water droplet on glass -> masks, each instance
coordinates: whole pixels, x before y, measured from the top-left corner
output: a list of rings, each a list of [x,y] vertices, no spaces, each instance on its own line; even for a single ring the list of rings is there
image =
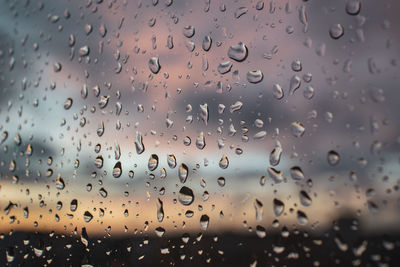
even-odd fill
[[[199,135],[196,139],[196,147],[199,149],[203,149],[205,146],[206,145],[205,140],[204,133],[202,132],[201,131]]]
[[[157,57],[152,57],[149,59],[148,66],[149,64],[149,69],[150,69],[152,73],[157,74],[159,71],[161,67],[159,63],[159,58]]]
[[[114,178],[118,178],[120,177],[122,173],[122,168],[121,163],[119,160],[114,166],[112,173],[112,174]]]
[[[277,170],[274,168],[271,167],[267,169],[267,171],[270,177],[271,178],[273,179],[275,183],[279,183],[285,180],[284,179],[282,172]]]
[[[332,39],[338,39],[343,36],[344,32],[344,29],[342,25],[340,24],[333,24],[330,28],[329,30],[329,34]]]
[[[194,195],[192,189],[191,189],[188,187],[184,186],[180,189],[178,199],[181,204],[187,206],[191,205],[193,203],[194,199]]]
[[[262,219],[264,210],[262,202],[257,199],[254,199],[254,206],[256,213],[256,221],[261,221]]]
[[[302,70],[302,65],[300,60],[296,60],[292,62],[291,67],[293,71],[298,72]]]
[[[168,156],[167,154],[167,161],[168,165],[171,169],[175,168],[177,164],[176,162],[176,158],[173,154],[169,154]]]
[[[291,129],[292,135],[296,137],[300,137],[304,135],[305,129],[305,127],[299,122],[293,122],[291,125]]]
[[[162,222],[164,218],[163,202],[158,198],[156,203],[157,213],[157,218],[158,222]]]
[[[336,151],[332,150],[330,151],[329,151],[327,155],[327,159],[328,163],[332,166],[334,166],[338,164],[340,160],[340,156],[339,155]]]
[[[310,206],[312,204],[312,200],[308,193],[303,190],[301,190],[299,194],[300,201],[303,206]]]
[[[203,50],[208,51],[210,50],[212,44],[212,40],[210,36],[208,35],[206,36],[205,36],[202,42],[202,46]]]
[[[104,162],[102,155],[100,155],[96,157],[95,162],[94,162],[96,167],[99,168],[99,169],[103,167],[103,160]]]
[[[227,73],[231,70],[232,66],[232,62],[230,61],[224,61],[219,64],[217,69],[220,74],[225,74]]]
[[[134,141],[137,154],[139,154],[139,155],[143,153],[145,149],[143,142],[143,138],[141,133],[140,132],[136,132],[135,143]]]
[[[191,38],[195,33],[195,28],[193,26],[189,25],[187,26],[185,26],[183,30],[183,35],[188,38]]]
[[[291,95],[293,95],[298,88],[300,87],[301,83],[301,78],[299,76],[295,75],[291,78],[290,83],[290,90],[289,90]]]
[[[64,104],[64,109],[68,110],[69,109],[70,109],[73,103],[73,102],[72,98],[67,98]]]
[[[297,213],[297,220],[298,224],[303,225],[307,224],[308,223],[308,219],[306,214],[302,211],[298,210]]]
[[[93,216],[89,211],[85,211],[84,216],[84,220],[87,224],[88,223],[92,220]]]
[[[237,44],[229,47],[228,54],[228,56],[232,59],[237,61],[240,62],[244,61],[247,57],[248,53],[248,50],[246,46],[243,42],[240,42]]]
[[[345,7],[346,12],[350,15],[358,15],[361,9],[361,2],[358,0],[348,0]]]
[[[274,84],[272,89],[272,93],[274,97],[275,98],[279,100],[283,98],[284,97],[284,93],[282,87],[278,84]]]
[[[276,217],[279,217],[284,211],[285,206],[283,202],[282,201],[275,198],[273,201],[273,210]]]
[[[229,161],[227,156],[225,155],[223,155],[219,162],[219,167],[223,169],[226,169],[229,165]]]
[[[293,166],[290,170],[290,173],[293,180],[303,180],[304,178],[304,174],[301,168],[297,166]]]
[[[181,183],[185,183],[188,176],[188,166],[187,168],[186,164],[183,163],[179,166],[178,175]]]
[[[209,216],[207,215],[202,215],[200,219],[200,225],[202,230],[206,230],[208,228],[209,224]]]
[[[281,145],[279,141],[277,141],[273,150],[271,151],[269,161],[272,166],[275,166],[279,164],[281,157],[283,151]]]
[[[224,187],[226,182],[225,178],[223,177],[219,177],[217,180],[217,182],[220,187]]]
[[[154,171],[157,168],[159,159],[157,155],[156,154],[152,154],[149,159],[148,164],[148,168],[150,171]]]
[[[257,83],[261,82],[263,79],[263,74],[260,69],[255,71],[251,71],[247,72],[247,73],[246,77],[248,82],[256,84]]]

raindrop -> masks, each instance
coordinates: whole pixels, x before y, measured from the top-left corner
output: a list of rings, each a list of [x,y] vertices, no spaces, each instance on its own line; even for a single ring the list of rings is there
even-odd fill
[[[159,159],[157,155],[156,154],[152,154],[149,159],[148,164],[148,168],[150,171],[154,171],[157,168]]]
[[[64,104],[64,109],[66,110],[70,109],[73,103],[73,102],[72,98],[67,98]]]
[[[332,166],[334,166],[338,164],[340,160],[340,156],[339,155],[336,151],[332,150],[330,150],[327,155],[327,159],[328,163]]]
[[[293,95],[298,88],[300,87],[301,83],[301,78],[299,76],[295,75],[291,78],[290,83],[290,90],[289,90],[291,95]]]
[[[157,57],[152,57],[149,59],[148,66],[149,64],[149,69],[150,69],[152,73],[157,74],[159,71],[161,67],[159,63],[159,58]]]
[[[338,39],[343,36],[344,32],[344,29],[342,25],[340,24],[333,24],[330,28],[329,30],[329,34],[332,39]]]
[[[187,26],[185,26],[183,30],[183,35],[188,38],[191,38],[195,33],[195,28],[193,26],[189,25]]]
[[[284,179],[282,172],[277,170],[274,168],[271,167],[267,169],[268,173],[270,177],[271,178],[273,179],[275,183],[279,183],[285,180]]]
[[[227,73],[231,70],[232,66],[232,62],[230,61],[224,61],[219,64],[217,69],[220,74],[225,74]]]
[[[135,145],[136,151],[138,155],[139,153],[139,155],[143,153],[145,149],[143,142],[143,138],[141,133],[140,132],[136,132]]]
[[[312,204],[312,200],[308,193],[303,190],[301,190],[299,194],[300,201],[303,206],[310,206]]]
[[[93,216],[89,211],[85,211],[84,216],[84,221],[88,223],[92,220]]]
[[[261,221],[262,219],[264,210],[262,202],[257,199],[254,199],[254,206],[256,213],[256,221]]]
[[[226,169],[229,165],[229,161],[227,156],[225,155],[223,155],[219,162],[219,167],[223,169]]]
[[[209,224],[209,216],[207,215],[202,215],[200,219],[200,225],[202,230],[206,230],[208,228]]]
[[[188,176],[188,166],[187,168],[186,164],[183,163],[179,166],[178,175],[181,183],[185,183]]]
[[[70,210],[71,212],[75,212],[76,211],[78,206],[78,202],[77,199],[73,199],[70,203]]]
[[[304,225],[308,223],[308,220],[307,215],[303,212],[299,210],[297,212],[297,220],[300,225]]]
[[[346,12],[350,15],[358,15],[361,9],[361,4],[359,0],[348,0],[345,8]]]
[[[270,154],[269,161],[272,166],[275,166],[279,164],[281,157],[282,153],[282,149],[281,145],[279,141],[277,141],[274,148],[271,152]]]
[[[225,178],[223,177],[219,177],[217,180],[217,182],[220,187],[224,187],[226,182]]]
[[[208,51],[210,50],[212,44],[212,40],[210,36],[206,35],[208,36],[205,36],[202,42],[202,46],[203,50]]]
[[[196,139],[196,146],[198,149],[202,149],[204,148],[206,144],[205,141],[204,134],[202,131],[199,136]]]
[[[162,222],[164,218],[164,214],[163,203],[160,199],[161,198],[158,198],[156,203],[157,211],[157,218],[158,222]]]
[[[276,217],[279,217],[284,211],[285,206],[283,202],[282,201],[275,198],[273,201],[273,210]]]
[[[100,169],[101,168],[103,167],[103,163],[104,161],[102,155],[100,155],[96,157],[95,162],[95,166]]]
[[[122,168],[121,163],[119,160],[114,166],[112,174],[114,178],[118,178],[120,177],[122,173]]]
[[[293,180],[303,180],[304,178],[304,174],[301,168],[297,166],[293,166],[290,170],[290,173]]]
[[[282,87],[278,84],[274,84],[272,89],[272,93],[275,98],[279,100],[283,98],[284,97],[284,93]]]
[[[296,137],[300,137],[304,135],[305,129],[305,127],[299,122],[293,122],[291,125],[291,129],[292,135]]]
[[[228,54],[228,56],[232,59],[237,61],[240,62],[244,61],[247,57],[248,53],[248,50],[246,46],[243,42],[240,42],[237,44],[229,47]]]
[[[263,79],[263,74],[260,69],[255,71],[251,71],[247,72],[247,76],[246,74],[247,80],[248,82],[256,84],[257,83],[261,82]]]
[[[176,158],[173,154],[169,154],[168,156],[167,154],[167,161],[168,165],[171,169],[175,168],[177,164],[176,162]]]
[[[184,186],[180,189],[178,199],[181,204],[187,206],[191,205],[193,203],[194,199],[194,195],[192,189],[191,189],[188,187]]]

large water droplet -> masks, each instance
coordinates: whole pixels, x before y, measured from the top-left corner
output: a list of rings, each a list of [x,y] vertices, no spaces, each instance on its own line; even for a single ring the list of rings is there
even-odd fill
[[[361,9],[361,2],[358,0],[348,0],[345,8],[346,12],[350,15],[358,15]]]
[[[262,202],[257,199],[254,199],[254,206],[256,213],[256,219],[257,221],[261,221],[263,216],[263,211],[264,211]]]
[[[206,230],[208,228],[209,224],[209,216],[207,215],[202,215],[200,219],[200,225],[202,230]]]
[[[293,122],[291,125],[291,129],[292,135],[296,137],[300,137],[303,136],[303,135],[305,131],[305,127],[301,124],[303,123],[297,122]]]
[[[118,178],[120,177],[122,173],[122,168],[121,163],[119,160],[114,166],[112,174],[114,178]]]
[[[273,150],[271,151],[269,161],[272,166],[275,166],[279,164],[281,158],[282,152],[283,151],[281,145],[279,141],[277,141]]]
[[[336,151],[332,150],[330,151],[329,151],[327,155],[327,159],[328,163],[332,166],[334,166],[338,164],[340,160],[340,156],[339,155]]]
[[[297,220],[300,225],[304,225],[308,223],[308,219],[306,214],[302,211],[298,210],[297,213]]]
[[[150,171],[154,171],[157,168],[159,159],[157,155],[156,154],[152,154],[149,159],[148,164],[148,168]]]
[[[163,202],[158,198],[156,203],[157,211],[157,220],[160,222],[162,222],[164,218]]]
[[[282,201],[275,198],[273,201],[273,210],[276,217],[279,217],[284,211],[285,206],[283,202]]]
[[[257,70],[255,71],[251,71],[247,72],[247,73],[246,77],[248,82],[256,84],[257,83],[261,82],[263,79],[263,74],[261,70]]]
[[[149,69],[150,69],[152,73],[157,74],[159,71],[161,67],[159,63],[159,58],[157,57],[152,57],[149,59],[148,66],[149,64]]]
[[[284,179],[282,172],[277,170],[274,168],[271,167],[267,169],[268,173],[270,177],[271,178],[273,179],[275,183],[280,183],[285,180]]]
[[[304,178],[304,174],[301,168],[297,166],[293,166],[290,170],[290,173],[293,180],[303,180]]]
[[[274,84],[272,89],[272,93],[274,97],[275,98],[279,100],[283,98],[284,94],[282,87],[278,84]]]
[[[332,39],[338,39],[343,36],[344,32],[344,29],[342,25],[340,24],[334,24],[330,27],[329,31],[329,35],[330,35]]]
[[[192,189],[191,189],[188,187],[184,186],[180,189],[178,199],[181,204],[187,206],[191,205],[193,203],[194,199],[194,195]]]
[[[247,58],[248,52],[248,50],[246,46],[243,42],[240,42],[237,44],[229,47],[228,54],[229,57],[239,62],[243,61]]]
[[[207,35],[208,36],[205,36],[202,42],[202,47],[205,51],[209,51],[211,47],[212,43],[212,41],[211,37]]]
[[[187,168],[186,164],[183,163],[179,166],[178,175],[181,183],[185,183],[188,176],[188,166]]]
[[[191,38],[195,33],[195,28],[193,26],[189,25],[187,26],[185,26],[183,30],[183,35],[188,38]]]
[[[143,142],[143,138],[141,133],[140,132],[136,132],[135,145],[137,154],[142,154],[144,152],[145,148]]]
[[[229,165],[229,161],[227,156],[225,155],[223,155],[219,162],[219,167],[223,169],[226,169]]]
[[[231,70],[232,66],[232,62],[230,61],[224,61],[219,64],[217,69],[220,74],[225,74],[227,73]]]
[[[176,161],[176,157],[172,154],[168,155],[167,156],[167,161],[168,165],[171,169],[175,168],[177,164]]]
[[[301,190],[299,194],[299,197],[302,205],[305,206],[310,206],[312,204],[312,200],[308,193],[303,190]]]

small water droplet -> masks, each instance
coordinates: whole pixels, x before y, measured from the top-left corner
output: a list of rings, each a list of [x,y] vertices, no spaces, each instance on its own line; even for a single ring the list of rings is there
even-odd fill
[[[291,125],[291,129],[292,135],[296,137],[300,137],[304,135],[305,129],[305,127],[301,124],[303,123],[297,122],[293,122]]]
[[[122,173],[122,168],[121,163],[119,160],[114,166],[112,174],[114,178],[118,178],[120,177]]]
[[[275,198],[273,201],[273,210],[276,217],[279,217],[284,211],[285,206],[283,202],[280,200]]]

